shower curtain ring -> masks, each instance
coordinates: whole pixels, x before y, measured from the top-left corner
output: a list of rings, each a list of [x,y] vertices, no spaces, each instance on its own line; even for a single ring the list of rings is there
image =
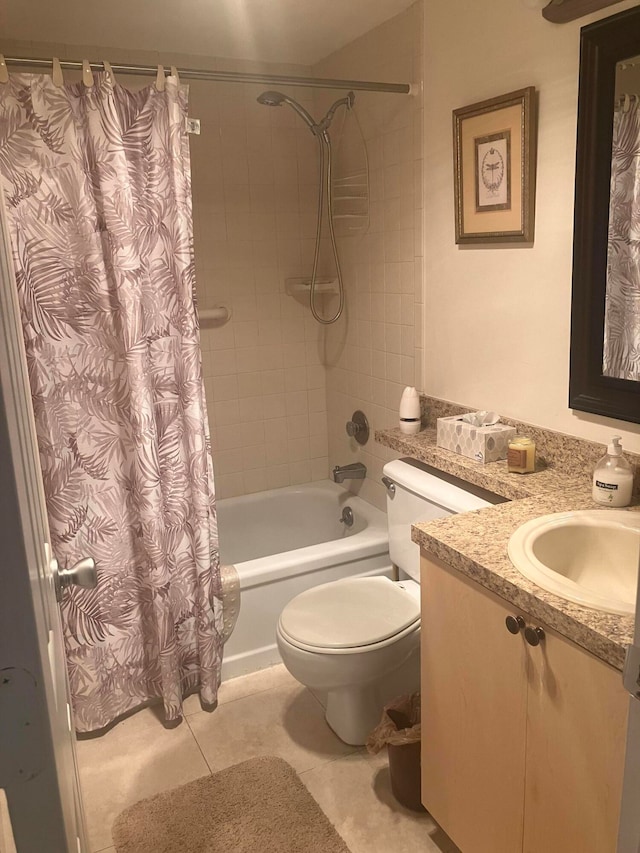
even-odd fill
[[[82,59],[82,81],[84,85],[88,88],[93,87],[94,83],[93,75],[90,64],[88,59]]]
[[[107,74],[112,86],[116,86],[116,81],[114,73],[110,62],[103,59],[103,66],[106,73]]]
[[[60,87],[64,87],[64,78],[62,69],[60,61],[58,57],[52,57],[52,80],[55,86]]]

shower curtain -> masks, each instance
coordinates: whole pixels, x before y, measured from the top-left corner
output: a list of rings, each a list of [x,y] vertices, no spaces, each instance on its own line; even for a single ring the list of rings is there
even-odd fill
[[[614,113],[608,242],[604,335],[603,374],[615,378],[640,381],[640,98],[625,96],[626,103]]]
[[[55,85],[49,75],[15,74],[0,89],[0,172],[8,213],[53,550],[62,567],[88,555],[96,560],[99,582],[96,590],[69,589],[62,605],[69,676],[78,731],[97,731],[128,711],[157,698],[163,699],[167,722],[179,719],[185,694],[199,688],[203,703],[215,706],[222,655],[222,610],[213,478],[195,303],[189,151],[186,134],[187,90],[170,76],[163,92],[152,85],[133,93],[114,83],[110,74],[96,75],[95,85]]]

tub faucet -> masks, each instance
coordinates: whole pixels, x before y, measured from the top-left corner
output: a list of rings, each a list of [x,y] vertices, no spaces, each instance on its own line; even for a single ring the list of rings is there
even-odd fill
[[[335,466],[333,469],[333,478],[335,483],[341,483],[346,479],[364,479],[366,475],[366,466],[359,462],[343,466]]]

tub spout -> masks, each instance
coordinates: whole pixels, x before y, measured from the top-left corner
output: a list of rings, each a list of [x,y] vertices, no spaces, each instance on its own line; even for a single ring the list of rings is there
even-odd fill
[[[363,464],[358,462],[343,466],[335,466],[333,469],[333,478],[335,483],[341,483],[346,479],[364,479],[366,475],[366,466]]]

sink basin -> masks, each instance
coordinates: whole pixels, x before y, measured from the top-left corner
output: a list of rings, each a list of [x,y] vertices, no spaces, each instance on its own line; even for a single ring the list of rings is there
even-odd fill
[[[621,510],[587,510],[552,514],[534,519],[520,526],[511,536],[508,546],[508,553],[512,563],[524,576],[546,590],[575,603],[609,613],[628,615],[635,613],[636,595],[640,554],[640,513]]]

